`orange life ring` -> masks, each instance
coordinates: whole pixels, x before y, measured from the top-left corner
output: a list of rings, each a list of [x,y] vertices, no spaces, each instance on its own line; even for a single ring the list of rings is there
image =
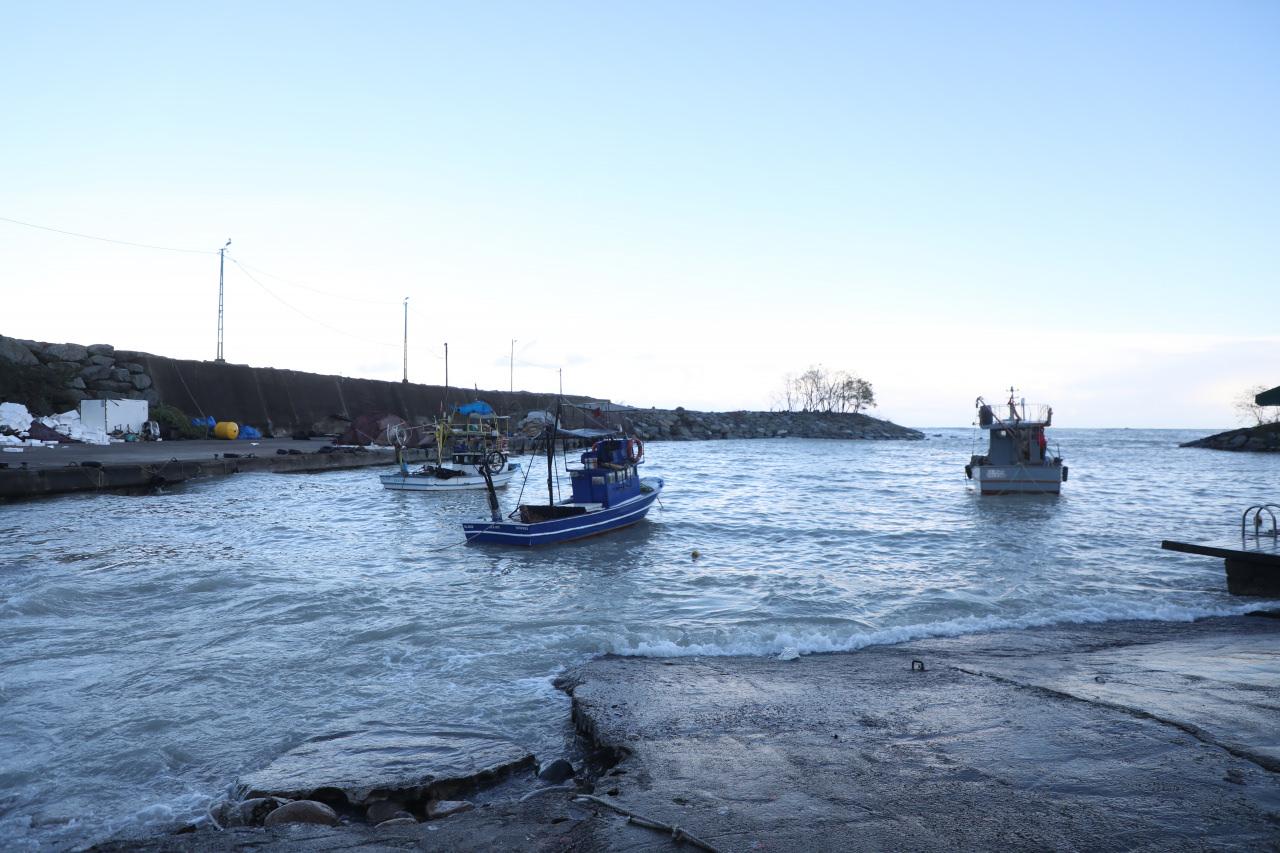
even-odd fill
[[[629,438],[627,446],[627,450],[628,460],[633,464],[637,464],[642,461],[644,453],[643,442],[636,438]]]

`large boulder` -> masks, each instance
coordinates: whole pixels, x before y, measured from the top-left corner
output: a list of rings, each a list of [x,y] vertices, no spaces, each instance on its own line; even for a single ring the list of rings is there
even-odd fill
[[[145,390],[153,385],[150,377],[145,374],[140,373],[131,374],[129,379],[136,390],[141,391]]]
[[[338,815],[332,808],[322,802],[307,800],[302,800],[287,803],[273,810],[265,817],[263,825],[269,827],[293,823],[316,824],[320,825],[335,826],[340,822]]]
[[[81,345],[69,343],[49,344],[44,347],[43,353],[49,361],[64,361],[83,362],[89,357],[88,349]]]
[[[21,365],[35,365],[41,363],[28,347],[16,340],[11,338],[0,336],[0,360],[6,360]]]
[[[112,356],[115,351],[114,346],[107,344],[94,344],[85,348],[90,355],[97,356]]]
[[[96,354],[89,356],[89,362],[91,365],[95,365],[111,367],[115,364],[115,359],[109,355]]]

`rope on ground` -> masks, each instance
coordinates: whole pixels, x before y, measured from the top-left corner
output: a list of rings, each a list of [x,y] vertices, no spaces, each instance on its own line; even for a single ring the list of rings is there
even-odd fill
[[[711,853],[723,853],[719,849],[689,833],[678,826],[664,823],[644,817],[617,804],[599,797],[583,794],[574,798],[574,802],[591,802],[601,805],[627,817],[629,823],[633,823],[643,827],[671,833],[671,837],[676,843],[687,842]]]

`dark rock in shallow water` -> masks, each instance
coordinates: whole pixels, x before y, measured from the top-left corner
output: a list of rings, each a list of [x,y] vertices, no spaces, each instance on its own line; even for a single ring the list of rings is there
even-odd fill
[[[282,806],[270,812],[265,819],[264,826],[271,827],[289,823],[299,823],[335,826],[340,822],[339,817],[333,809],[323,803],[310,800],[299,800]]]
[[[402,803],[394,801],[381,801],[370,804],[366,812],[366,822],[375,825],[399,818],[413,818],[412,814],[406,809]]]
[[[226,828],[263,825],[266,818],[274,811],[285,804],[285,800],[273,797],[255,798],[242,801],[224,801],[210,810],[210,815],[220,827]]]
[[[497,781],[514,770],[533,767],[533,755],[505,738],[473,731],[436,728],[427,730],[376,729],[341,733],[311,739],[277,758],[267,767],[239,780],[250,796],[277,796],[292,799],[315,799],[341,805],[365,806],[394,798],[415,801],[445,798],[481,785]]]
[[[538,775],[539,779],[553,784],[557,784],[573,777],[575,771],[569,761],[562,759],[557,759],[540,768]]]

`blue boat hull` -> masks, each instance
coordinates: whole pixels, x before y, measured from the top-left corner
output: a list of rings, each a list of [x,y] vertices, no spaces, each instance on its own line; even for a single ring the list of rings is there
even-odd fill
[[[661,478],[645,478],[643,482],[653,489],[616,506],[565,518],[526,524],[512,521],[496,522],[481,521],[463,523],[464,534],[468,543],[491,543],[524,546],[544,545],[595,536],[632,525],[642,520],[661,492],[663,485]]]

